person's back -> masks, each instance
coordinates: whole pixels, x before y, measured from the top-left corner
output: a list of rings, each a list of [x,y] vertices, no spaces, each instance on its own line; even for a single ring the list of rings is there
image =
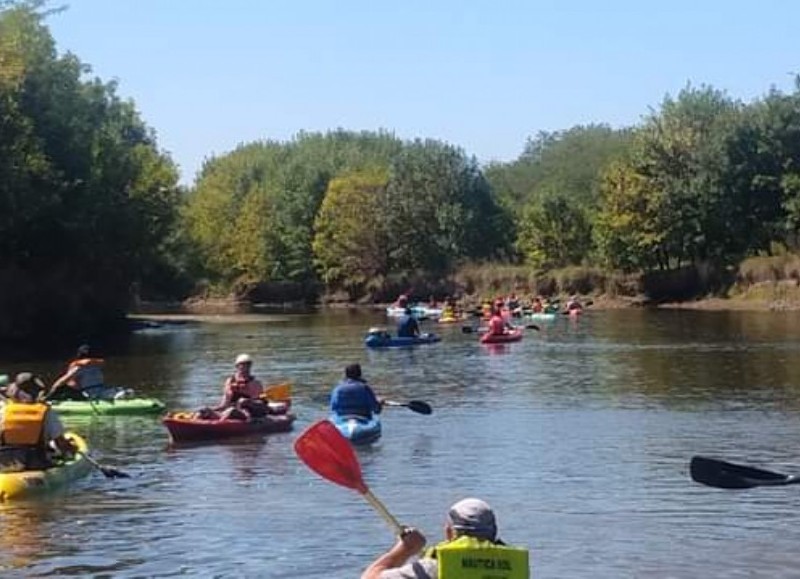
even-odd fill
[[[506,333],[506,322],[502,316],[499,309],[496,308],[489,322],[489,326],[488,333],[491,335],[502,335]]]
[[[337,384],[331,395],[330,404],[331,413],[341,416],[352,415],[371,418],[373,414],[381,413],[381,404],[371,388],[362,377],[360,365],[352,364],[345,369],[345,378]]]
[[[376,559],[361,575],[361,579],[461,579],[486,576],[487,569],[476,565],[476,561],[491,561],[493,566],[488,574],[497,579],[530,579],[529,553],[526,548],[507,546],[497,535],[497,524],[491,507],[480,499],[466,498],[452,505],[448,512],[445,527],[445,540],[426,550],[418,560],[411,560],[424,548],[426,541],[424,535],[414,528],[406,528],[396,544],[387,552]]]
[[[39,397],[46,387],[38,378],[27,372],[19,374],[9,389],[9,400],[0,413],[0,447],[4,448],[0,468],[7,470],[38,469],[50,466],[50,442],[54,442],[62,453],[71,452],[71,445],[64,437],[64,427],[50,406],[40,401]]]
[[[419,325],[417,320],[410,309],[406,309],[405,314],[400,319],[398,323],[397,332],[398,337],[417,337],[420,333]]]

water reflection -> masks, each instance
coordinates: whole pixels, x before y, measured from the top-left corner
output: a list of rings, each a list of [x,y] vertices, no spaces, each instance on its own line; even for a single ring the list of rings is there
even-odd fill
[[[800,316],[790,313],[624,311],[589,312],[577,319],[561,318],[527,331],[522,342],[488,347],[457,327],[423,326],[444,336],[442,343],[411,349],[367,350],[362,341],[366,327],[387,323],[379,313],[347,312],[276,317],[247,316],[134,335],[108,355],[108,378],[164,400],[170,408],[194,408],[217,400],[237,352],[253,355],[255,372],[264,383],[292,381],[298,418],[294,432],[226,443],[170,449],[159,418],[70,417],[67,425],[88,437],[99,460],[131,473],[132,479],[108,480],[96,472],[64,493],[40,504],[5,505],[0,511],[0,567],[4,576],[110,574],[120,577],[169,575],[352,578],[392,541],[391,532],[359,496],[316,477],[293,455],[292,441],[303,428],[327,414],[327,397],[348,363],[361,362],[367,378],[382,396],[401,401],[420,398],[434,406],[433,416],[422,416],[404,408],[386,408],[381,443],[357,452],[370,487],[402,522],[420,526],[432,540],[440,536],[445,507],[465,495],[481,495],[496,507],[504,539],[532,546],[535,577],[604,577],[795,576],[800,563],[796,550],[800,496],[793,487],[736,492],[718,491],[690,483],[687,466],[692,454],[706,454],[794,473],[800,469],[795,441],[800,439],[800,369],[792,363],[800,349]],[[2,364],[12,372],[27,366],[55,376],[64,360],[32,360]]]

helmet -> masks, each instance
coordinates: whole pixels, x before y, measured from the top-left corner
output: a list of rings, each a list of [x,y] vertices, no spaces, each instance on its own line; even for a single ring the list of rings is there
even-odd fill
[[[82,358],[89,357],[91,350],[90,346],[87,344],[83,344],[78,347],[76,354],[77,358]]]
[[[248,364],[252,363],[252,359],[250,355],[245,353],[238,355],[235,360],[235,365],[242,364]]]

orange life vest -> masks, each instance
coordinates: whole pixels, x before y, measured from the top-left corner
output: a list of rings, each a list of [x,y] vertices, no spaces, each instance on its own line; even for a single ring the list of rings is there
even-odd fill
[[[0,440],[4,446],[41,446],[43,442],[44,427],[47,414],[50,409],[48,405],[43,403],[36,403],[30,404],[11,401],[6,404],[3,417],[3,429],[0,435]]]

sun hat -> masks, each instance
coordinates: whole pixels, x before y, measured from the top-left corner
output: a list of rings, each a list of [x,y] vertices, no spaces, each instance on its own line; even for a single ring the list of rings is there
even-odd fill
[[[250,355],[245,353],[242,353],[237,356],[235,360],[235,365],[242,364],[246,364],[252,363],[252,359]]]

